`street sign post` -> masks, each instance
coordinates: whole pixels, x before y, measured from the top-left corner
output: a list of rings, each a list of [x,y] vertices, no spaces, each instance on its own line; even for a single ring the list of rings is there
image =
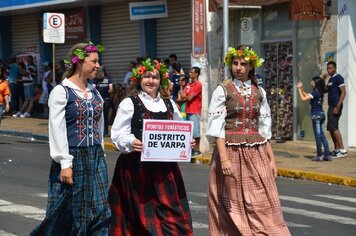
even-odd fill
[[[65,41],[65,15],[61,13],[44,13],[43,16],[43,39],[45,43],[52,43],[52,65],[53,63],[52,72],[53,77],[52,82],[53,86],[55,86],[55,44],[63,44]]]
[[[44,13],[43,18],[43,39],[45,43],[50,43],[63,44],[65,41],[65,18],[64,14],[58,13]]]

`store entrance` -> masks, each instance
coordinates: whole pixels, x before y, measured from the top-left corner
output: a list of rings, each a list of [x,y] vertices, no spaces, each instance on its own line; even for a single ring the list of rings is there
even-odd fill
[[[268,43],[264,44],[265,56],[265,86],[267,94],[267,98],[271,109],[272,121],[272,139],[280,140],[281,141],[293,139],[293,69],[292,62],[293,58],[292,51],[292,42],[280,42],[276,43]]]

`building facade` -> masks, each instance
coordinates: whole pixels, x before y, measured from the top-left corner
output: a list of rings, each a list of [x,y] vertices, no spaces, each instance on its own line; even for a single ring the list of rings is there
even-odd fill
[[[265,1],[253,0],[255,1],[233,0],[229,2],[229,34],[228,39],[230,47],[242,44],[252,46],[265,60],[264,66],[260,68],[257,72],[263,80],[263,86],[266,90],[272,113],[272,138],[284,140],[303,139],[314,139],[310,113],[310,104],[301,102],[298,96],[296,86],[297,81],[302,81],[307,91],[311,91],[310,81],[314,77],[326,72],[326,63],[330,60],[335,60],[338,65],[338,71],[345,79],[347,91],[343,114],[340,121],[340,129],[346,146],[356,146],[356,140],[353,136],[356,130],[356,126],[349,121],[356,110],[350,106],[350,98],[356,95],[354,82],[355,78],[355,59],[354,55],[355,49],[355,40],[354,35],[355,21],[352,12],[356,9],[353,1],[343,0],[321,1],[318,9],[323,11],[323,15],[305,20],[297,19],[292,19],[291,1],[287,0]],[[209,54],[211,69],[211,74],[214,82],[218,83],[223,79],[221,71],[224,54],[223,49],[223,33],[222,0],[210,1],[210,11],[208,15],[209,29],[208,39],[210,47],[217,49]],[[317,9],[316,11],[310,14],[318,15]],[[324,105],[327,106],[327,98]]]

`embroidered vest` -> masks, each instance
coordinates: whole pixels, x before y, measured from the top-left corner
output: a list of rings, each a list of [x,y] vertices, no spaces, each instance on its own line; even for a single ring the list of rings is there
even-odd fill
[[[131,123],[131,130],[132,134],[134,134],[137,139],[142,140],[143,120],[144,119],[165,119],[172,120],[173,118],[173,111],[174,113],[173,107],[169,99],[163,99],[164,102],[167,108],[167,112],[152,112],[147,109],[144,105],[140,98],[137,96],[129,96],[132,101],[134,105],[134,114]]]
[[[227,112],[225,130],[225,139],[226,143],[243,144],[252,144],[261,143],[265,142],[265,138],[260,135],[258,131],[259,124],[260,106],[262,100],[262,96],[260,91],[255,85],[251,85],[251,95],[245,95],[241,94],[232,81],[227,84],[222,84],[223,87],[226,93],[226,106]]]
[[[73,89],[62,85],[64,87],[67,94],[67,104],[65,108],[65,116],[66,120],[67,132],[68,145],[71,147],[81,147],[88,146],[101,145],[101,141],[98,123],[101,117],[102,111],[103,109],[102,104],[102,100],[97,90],[93,90],[93,94],[91,99],[84,99],[78,96]]]

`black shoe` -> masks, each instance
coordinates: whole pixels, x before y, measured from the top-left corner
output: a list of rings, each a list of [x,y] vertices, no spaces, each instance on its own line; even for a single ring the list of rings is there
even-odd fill
[[[194,157],[201,156],[201,152],[197,150],[193,150],[192,153],[192,157]]]

